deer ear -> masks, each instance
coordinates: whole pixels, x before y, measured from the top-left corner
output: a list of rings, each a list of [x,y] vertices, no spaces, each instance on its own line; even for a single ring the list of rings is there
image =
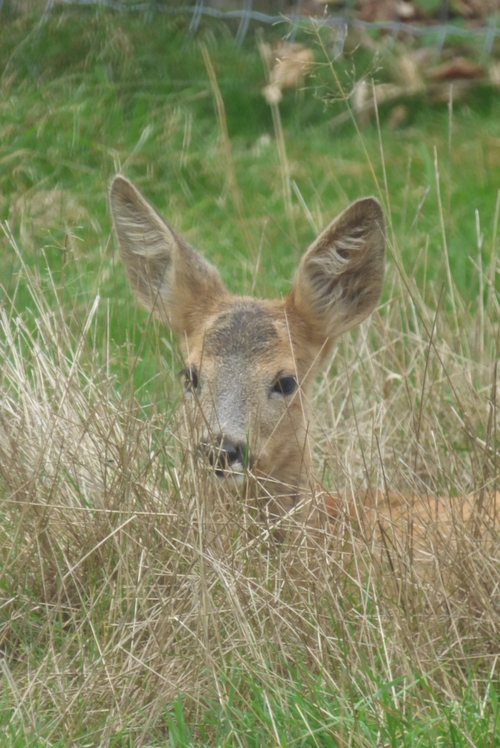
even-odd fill
[[[110,208],[118,241],[120,255],[130,284],[138,301],[147,309],[152,312],[177,334],[190,334],[222,296],[227,293],[217,270],[198,253],[178,234],[171,228],[133,185],[130,181],[119,175],[113,179],[110,190]]]
[[[287,307],[306,322],[312,337],[321,344],[360,323],[375,307],[381,294],[384,271],[385,237],[385,224],[381,206],[376,198],[361,198],[353,203],[324,229],[302,257],[290,292],[286,301]]]

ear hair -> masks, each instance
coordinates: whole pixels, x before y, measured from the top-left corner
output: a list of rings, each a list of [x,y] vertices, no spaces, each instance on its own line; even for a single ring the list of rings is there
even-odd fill
[[[112,182],[110,190],[110,208],[118,241],[120,255],[124,265],[128,279],[136,297],[143,306],[157,316],[177,334],[190,333],[196,325],[200,315],[205,315],[218,299],[226,292],[218,271],[169,226],[129,180],[118,174]]]
[[[383,283],[385,244],[385,225],[381,205],[374,197],[360,199],[353,203],[324,229],[302,257],[290,292],[286,300],[287,306],[305,320],[312,336],[321,344],[358,324],[373,310],[379,299]]]

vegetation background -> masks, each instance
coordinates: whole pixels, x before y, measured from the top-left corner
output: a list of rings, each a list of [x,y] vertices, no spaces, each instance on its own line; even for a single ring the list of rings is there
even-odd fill
[[[290,26],[251,27],[241,47],[230,24],[202,18],[195,38],[188,36],[188,18],[154,11],[120,12],[108,8],[56,6],[49,13],[3,4],[0,11],[0,207],[3,231],[0,243],[0,733],[2,746],[493,746],[500,745],[498,668],[500,626],[497,409],[500,99],[491,77],[477,82],[435,104],[430,88],[396,96],[358,118],[348,98],[360,80],[388,85],[407,58],[435,40],[432,35],[400,45],[380,32],[348,38],[340,55],[334,30],[303,24],[293,39],[314,51],[314,64],[303,83],[272,107],[261,94],[268,74],[259,46],[284,38]],[[387,282],[380,308],[360,330],[343,338],[315,393],[316,474],[327,490],[338,490],[355,511],[315,545],[274,545],[268,529],[255,523],[251,510],[208,484],[189,454],[179,455],[176,371],[181,368],[174,342],[134,304],[111,236],[106,193],[117,170],[130,177],[174,226],[218,266],[233,291],[272,297],[287,291],[300,254],[322,226],[354,198],[371,193],[382,199],[388,220]],[[363,495],[375,489],[400,493],[403,516],[396,529],[388,516],[363,521]],[[450,38],[435,58],[435,65],[462,57],[493,70],[500,51],[494,44],[488,59],[472,36],[465,42]],[[456,510],[443,524],[435,521],[440,496],[456,497]],[[425,521],[413,516],[416,497],[428,506]]]

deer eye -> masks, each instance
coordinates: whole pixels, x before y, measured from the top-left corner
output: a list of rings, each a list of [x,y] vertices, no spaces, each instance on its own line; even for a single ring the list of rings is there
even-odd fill
[[[272,387],[271,392],[273,393],[277,393],[284,396],[288,396],[292,395],[295,391],[297,387],[297,379],[293,376],[279,377]]]
[[[184,379],[184,390],[187,392],[192,392],[198,388],[198,374],[195,366],[192,365],[180,371],[179,373]]]

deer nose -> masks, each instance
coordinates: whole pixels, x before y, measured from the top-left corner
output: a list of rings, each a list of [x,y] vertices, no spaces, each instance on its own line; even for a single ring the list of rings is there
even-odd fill
[[[248,447],[246,442],[233,439],[225,435],[221,434],[216,437],[212,444],[205,444],[204,447],[209,461],[218,476],[223,477],[225,471],[230,470],[232,466],[239,462],[243,468],[249,465]]]

